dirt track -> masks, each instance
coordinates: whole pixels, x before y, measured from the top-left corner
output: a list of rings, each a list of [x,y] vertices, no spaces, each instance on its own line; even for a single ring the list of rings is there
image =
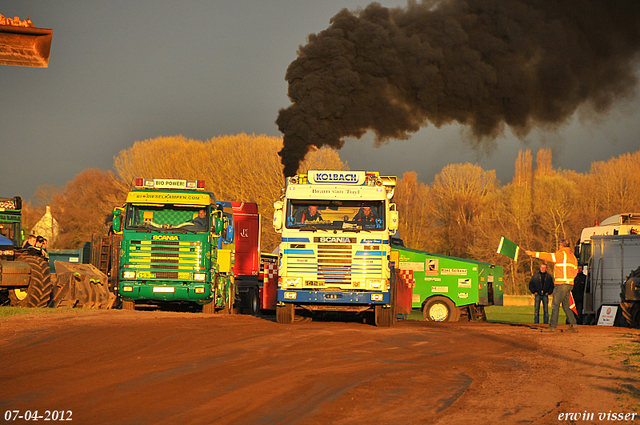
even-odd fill
[[[439,324],[405,321],[392,328],[378,328],[360,323],[314,322],[279,325],[270,317],[227,316],[158,312],[128,312],[116,310],[15,317],[0,321],[0,418],[7,410],[72,411],[73,423],[116,424],[199,424],[415,424],[572,423],[558,419],[560,412],[594,413],[594,420],[574,423],[611,423],[598,420],[598,412],[640,413],[637,374],[631,374],[622,366],[623,356],[612,356],[606,348],[621,342],[640,342],[639,332],[620,328],[580,327],[580,333],[543,334],[535,326],[469,323]]]

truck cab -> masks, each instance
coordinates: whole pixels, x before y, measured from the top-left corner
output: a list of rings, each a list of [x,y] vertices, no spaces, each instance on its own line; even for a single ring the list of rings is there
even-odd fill
[[[118,280],[118,289],[125,309],[135,309],[135,305],[155,305],[167,302],[194,303],[203,306],[203,311],[208,312],[229,308],[231,286],[231,255],[229,250],[219,252],[218,245],[222,243],[223,215],[216,203],[214,194],[204,191],[204,181],[168,179],[141,179],[135,179],[135,188],[128,194],[124,207],[114,209],[113,229],[122,236]]]
[[[377,325],[390,326],[395,319],[394,303],[392,299],[392,277],[389,265],[391,251],[389,238],[396,232],[398,225],[398,215],[392,200],[397,177],[381,176],[377,172],[312,170],[307,173],[288,178],[282,199],[276,202],[273,223],[276,231],[282,233],[282,241],[279,247],[278,259],[279,263],[276,316],[279,323],[292,323],[296,309],[307,312],[326,311],[337,311],[373,314]]]

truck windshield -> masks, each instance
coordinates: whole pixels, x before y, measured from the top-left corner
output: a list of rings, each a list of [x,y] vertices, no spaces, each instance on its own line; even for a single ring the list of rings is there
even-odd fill
[[[19,242],[21,238],[20,227],[20,223],[16,222],[0,222],[0,235],[4,236],[9,239],[13,242],[14,246],[19,247]]]
[[[129,230],[157,230],[181,232],[205,232],[209,231],[209,209],[206,207],[188,207],[168,205],[141,205],[129,204],[127,208],[125,222],[125,228]]]
[[[289,200],[287,207],[286,228],[316,230],[321,229],[365,230],[385,230],[385,206],[383,201],[352,201],[330,200]]]

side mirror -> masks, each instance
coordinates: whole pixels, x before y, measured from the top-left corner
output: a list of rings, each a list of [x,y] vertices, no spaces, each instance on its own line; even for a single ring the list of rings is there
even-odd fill
[[[112,226],[114,233],[118,234],[122,233],[122,216],[123,208],[114,208],[113,213],[113,215]]]
[[[392,232],[394,232],[398,230],[399,222],[399,217],[398,212],[396,209],[396,204],[390,204],[388,229]]]
[[[234,239],[234,226],[229,224],[226,230],[226,235],[225,242],[229,243],[233,243]]]
[[[216,236],[219,236],[223,230],[224,228],[224,223],[221,217],[217,216],[215,218],[215,223],[214,232]]]
[[[282,231],[283,223],[283,202],[281,201],[277,201],[274,203],[274,207],[273,226],[275,231],[279,233]]]

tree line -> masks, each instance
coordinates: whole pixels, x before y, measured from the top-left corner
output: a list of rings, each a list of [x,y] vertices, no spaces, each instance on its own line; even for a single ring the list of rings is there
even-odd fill
[[[279,197],[284,184],[284,179],[278,151],[282,148],[282,138],[243,134],[220,136],[203,142],[179,136],[158,138],[135,142],[133,146],[120,152],[114,159],[114,172],[88,168],[80,173],[64,187],[40,186],[36,192],[34,201],[25,203],[23,218],[25,233],[29,231],[42,216],[47,205],[51,205],[51,212],[57,220],[62,230],[57,239],[49,244],[54,248],[77,248],[85,241],[91,241],[92,234],[102,232],[105,225],[110,219],[114,206],[123,206],[127,193],[133,189],[134,178],[167,178],[205,181],[205,190],[215,193],[216,200],[256,202],[262,217],[262,250],[270,252],[279,244],[279,236],[272,228],[273,204]],[[300,166],[300,173],[310,169],[325,169],[348,170],[336,151],[326,148],[312,151]]]
[[[531,150],[520,151],[514,165],[514,176],[512,182],[501,184],[494,170],[485,170],[474,164],[449,164],[428,184],[419,181],[415,171],[407,172],[399,179],[394,199],[400,213],[400,235],[408,247],[457,257],[473,259],[503,266],[505,291],[510,294],[528,294],[527,282],[538,264],[522,253],[517,263],[495,253],[502,234],[525,249],[553,251],[560,239],[568,239],[575,244],[582,229],[617,213],[640,211],[640,173],[640,151],[593,163],[587,174],[553,168],[551,149],[543,149],[536,152],[535,168]],[[33,201],[25,203],[23,218],[25,233],[33,227],[49,205],[62,230],[52,248],[77,248],[94,234],[102,232],[115,206],[122,206],[137,177],[205,180],[207,191],[213,192],[218,200],[256,202],[262,217],[262,249],[271,252],[279,244],[279,236],[272,228],[273,202],[279,199],[284,183],[280,158],[277,153],[283,144],[280,137],[241,134],[216,137],[203,142],[181,136],[163,137],[135,142],[133,146],[120,152],[114,159],[113,172],[86,168],[64,187],[39,186]],[[341,160],[337,151],[325,148],[311,151],[299,169],[299,173],[312,169],[349,170],[348,164]]]

